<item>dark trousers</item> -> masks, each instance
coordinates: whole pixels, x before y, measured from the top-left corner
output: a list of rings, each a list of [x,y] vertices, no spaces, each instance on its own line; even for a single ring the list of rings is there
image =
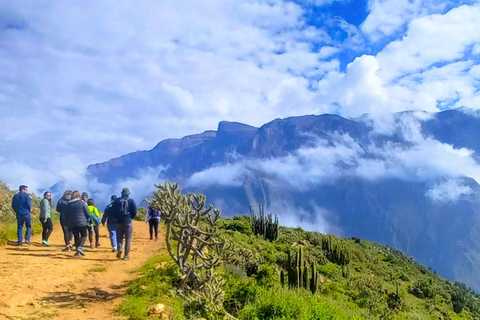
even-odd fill
[[[62,229],[64,236],[64,241],[66,246],[69,245],[72,240],[73,236],[73,235],[68,226],[66,223],[67,222],[62,222],[62,220],[60,220]]]
[[[48,242],[48,240],[53,230],[53,226],[51,218],[47,218],[45,222],[42,220],[41,219],[42,229],[43,227],[42,234],[42,240]]]
[[[84,247],[87,235],[87,226],[82,226],[84,227],[77,227],[70,230],[72,231],[75,241],[75,246],[78,250],[78,248],[83,248]]]
[[[133,231],[133,227],[132,223],[128,223],[130,224],[116,224],[117,236],[117,248],[119,252],[124,251],[126,257],[129,255],[132,237]],[[125,246],[123,246],[123,240],[125,237]]]
[[[29,242],[31,237],[32,229],[31,219],[30,216],[18,215],[19,214],[16,215],[17,221],[17,229],[18,243],[22,245],[23,235],[23,225],[25,224],[26,229],[25,236],[25,241]]]
[[[150,238],[151,240],[153,237],[153,230],[155,233],[155,238],[158,238],[158,230],[159,220],[155,218],[156,219],[150,219],[148,220],[149,224],[149,228]]]
[[[93,233],[95,233],[95,244],[99,244],[99,236],[100,238],[99,231],[99,225],[95,225],[97,226],[88,226],[88,236],[90,244],[94,243],[93,242]]]

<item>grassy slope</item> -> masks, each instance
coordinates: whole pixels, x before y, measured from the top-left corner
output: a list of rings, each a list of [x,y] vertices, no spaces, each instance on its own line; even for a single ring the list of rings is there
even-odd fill
[[[479,311],[480,301],[477,295],[463,285],[450,282],[439,277],[432,271],[420,265],[398,250],[359,239],[343,239],[332,237],[338,244],[351,252],[351,260],[348,266],[343,268],[327,260],[321,246],[322,238],[329,236],[313,232],[306,232],[298,228],[281,228],[279,238],[271,243],[251,234],[248,224],[248,216],[222,220],[221,234],[233,245],[225,256],[225,263],[221,271],[226,281],[224,306],[229,313],[240,319],[394,319],[479,319],[480,315]],[[174,315],[174,319],[187,319],[182,300],[175,296],[172,284],[175,278],[176,267],[168,263],[170,259],[166,251],[155,257],[141,270],[142,276],[131,284],[126,300],[120,307],[120,311],[131,319],[149,319],[147,308],[154,303],[165,303],[169,312]],[[321,274],[319,291],[315,294],[303,289],[289,289],[281,286],[279,272],[286,263],[288,250],[297,250],[300,246],[304,249],[306,260],[317,264],[317,271]],[[460,297],[463,309],[458,313],[454,312],[454,305],[452,295]],[[247,277],[245,270],[250,265],[256,265],[260,268],[258,274]],[[398,290],[400,301],[392,301],[391,296]],[[409,292],[416,287],[422,292],[416,296]]]

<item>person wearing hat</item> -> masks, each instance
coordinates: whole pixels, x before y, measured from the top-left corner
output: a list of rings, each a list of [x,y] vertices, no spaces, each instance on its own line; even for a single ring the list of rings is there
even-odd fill
[[[130,259],[129,255],[133,231],[133,227],[132,220],[136,217],[137,213],[137,208],[136,204],[134,200],[129,198],[130,192],[129,188],[123,188],[121,193],[121,197],[116,199],[113,203],[112,209],[113,215],[116,221],[117,243],[117,253],[116,257],[121,258],[124,249],[124,260],[128,260]],[[125,246],[123,246],[123,240],[125,237]]]
[[[116,222],[113,217],[112,209],[113,203],[117,198],[117,196],[112,194],[111,199],[111,203],[107,205],[104,211],[101,222],[104,227],[106,222],[107,224],[107,228],[108,230],[112,248],[112,252],[116,252],[117,250],[117,241]]]
[[[26,228],[25,237],[25,243],[30,244],[30,239],[32,231],[31,216],[31,199],[28,193],[28,186],[22,184],[19,188],[19,192],[13,196],[12,203],[12,207],[16,215],[17,223],[17,227],[18,245],[22,247],[23,239],[23,224]]]

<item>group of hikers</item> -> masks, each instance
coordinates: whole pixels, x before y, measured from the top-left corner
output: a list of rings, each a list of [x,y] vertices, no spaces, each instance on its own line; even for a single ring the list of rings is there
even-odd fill
[[[106,207],[102,216],[95,204],[95,200],[89,197],[87,192],[66,190],[56,206],[56,210],[60,215],[60,222],[64,236],[65,247],[62,251],[72,251],[75,246],[75,256],[85,256],[84,246],[88,235],[90,248],[100,247],[100,224],[107,227],[112,248],[112,252],[116,252],[116,257],[120,259],[123,255],[123,260],[129,260],[133,228],[132,220],[137,216],[137,206],[134,200],[129,197],[131,191],[127,188],[123,188],[120,197],[112,195],[109,203]],[[18,246],[22,246],[24,237],[26,244],[30,244],[31,232],[31,199],[26,185],[21,185],[17,194],[12,198],[12,207],[16,214],[17,222]],[[51,210],[55,207],[50,191],[46,191],[40,203],[40,213],[39,218],[42,225],[42,245],[49,246],[49,238],[53,230],[53,225],[51,217]],[[150,239],[158,240],[158,226],[160,219],[160,212],[149,205],[146,214],[145,221],[149,223]],[[23,232],[24,224],[26,228],[25,236]]]

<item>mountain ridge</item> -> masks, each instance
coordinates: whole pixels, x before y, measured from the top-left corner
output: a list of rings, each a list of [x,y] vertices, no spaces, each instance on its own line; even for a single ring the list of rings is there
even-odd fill
[[[109,185],[135,176],[138,170],[152,167],[157,180],[178,181],[187,190],[204,193],[211,202],[229,216],[247,212],[249,204],[255,206],[262,202],[271,211],[288,218],[290,224],[308,225],[320,231],[330,231],[343,236],[355,236],[399,248],[448,279],[462,281],[479,291],[480,281],[473,276],[480,272],[480,223],[478,214],[480,187],[476,181],[466,175],[465,165],[477,165],[480,144],[474,138],[480,135],[480,117],[457,108],[433,114],[413,112],[396,113],[389,119],[390,131],[386,133],[376,130],[374,122],[367,117],[348,119],[329,114],[300,116],[274,120],[257,128],[236,122],[220,122],[217,131],[210,131],[177,139],[165,139],[148,151],[140,151],[88,167],[89,176]],[[463,160],[471,154],[471,160]]]

